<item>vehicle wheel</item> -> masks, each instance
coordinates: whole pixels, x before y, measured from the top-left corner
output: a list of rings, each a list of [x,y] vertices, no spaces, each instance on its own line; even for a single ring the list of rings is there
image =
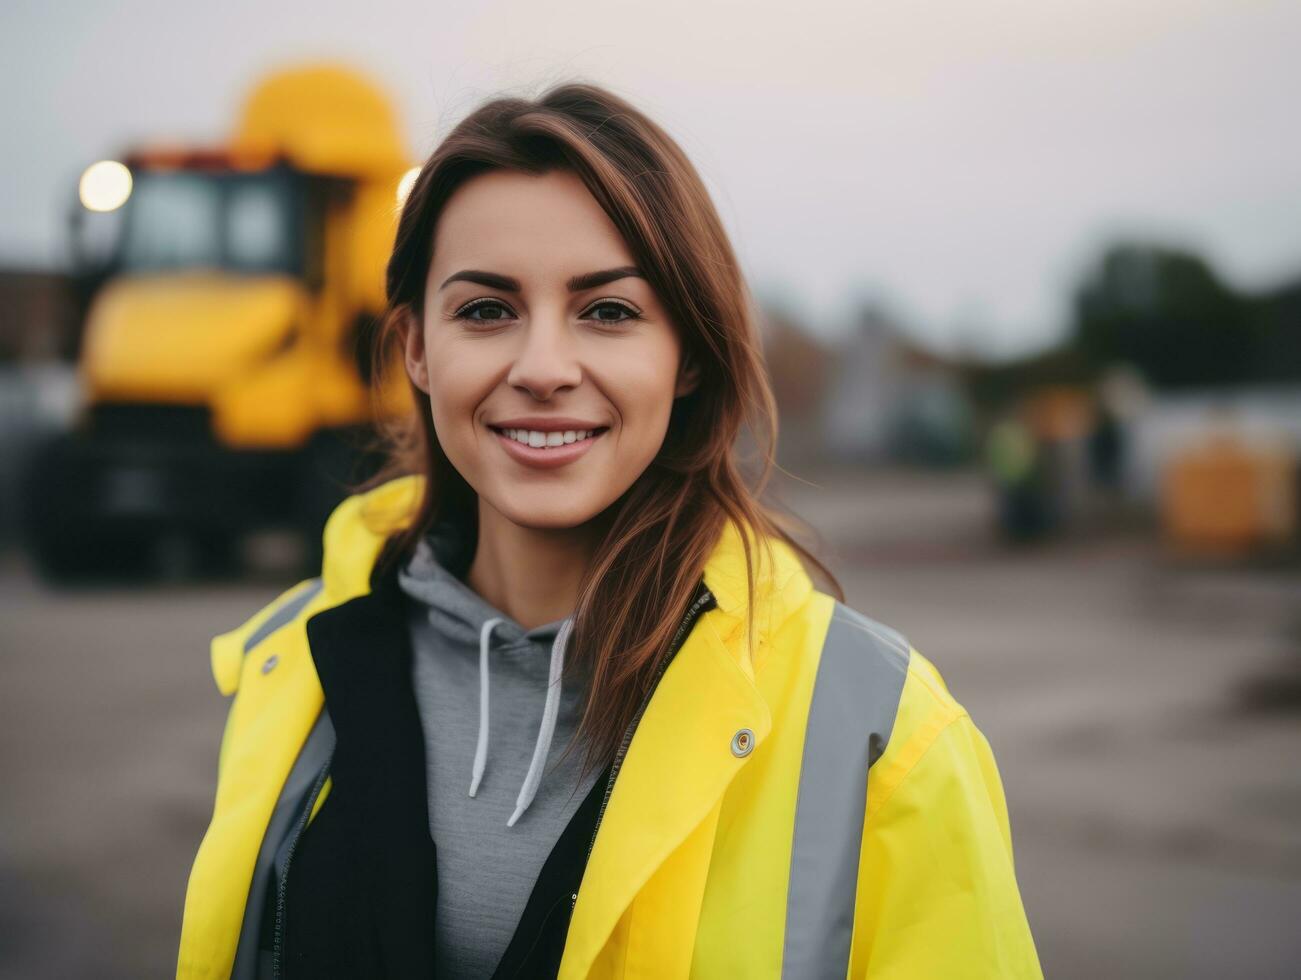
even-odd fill
[[[24,544],[42,578],[52,584],[88,579],[137,578],[146,573],[152,560],[152,537],[97,526],[85,505],[85,471],[74,437],[58,435],[33,451],[29,466],[21,482],[20,496],[24,510],[22,524]]]
[[[194,532],[193,539],[198,573],[202,576],[220,578],[237,574],[241,569],[240,536],[231,530],[216,528],[205,528]]]

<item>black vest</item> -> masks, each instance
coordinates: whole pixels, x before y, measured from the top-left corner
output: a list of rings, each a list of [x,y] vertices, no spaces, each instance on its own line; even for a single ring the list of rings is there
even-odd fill
[[[412,653],[405,615],[406,598],[397,583],[395,566],[372,580],[372,592],[310,617],[305,628],[337,740],[330,765],[331,789],[317,815],[294,843],[282,883],[271,882],[260,942],[263,949],[278,950],[279,976],[286,978],[434,978],[437,849],[430,833],[424,743],[412,685]],[[584,873],[588,849],[609,774],[607,766],[559,838],[543,866],[493,980],[556,976],[562,956],[575,895]]]

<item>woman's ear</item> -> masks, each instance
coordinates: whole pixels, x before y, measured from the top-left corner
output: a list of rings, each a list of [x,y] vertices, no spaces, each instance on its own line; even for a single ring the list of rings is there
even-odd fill
[[[678,374],[678,378],[675,388],[674,398],[681,397],[694,391],[698,385],[700,380],[699,368],[694,359],[689,356],[684,356]]]
[[[402,315],[404,358],[406,370],[413,383],[422,391],[429,395],[429,387],[424,338],[422,326],[415,314],[408,308]]]

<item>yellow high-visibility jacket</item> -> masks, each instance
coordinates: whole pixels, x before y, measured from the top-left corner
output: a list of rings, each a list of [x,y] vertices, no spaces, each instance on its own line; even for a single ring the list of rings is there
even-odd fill
[[[1042,977],[1016,881],[1006,801],[990,746],[930,663],[902,635],[816,590],[793,550],[774,540],[772,563],[759,558],[757,603],[748,608],[741,531],[728,523],[704,569],[703,582],[716,601],[695,622],[656,686],[618,771],[573,906],[559,972],[561,978]],[[424,477],[408,475],[343,501],[326,524],[323,572],[285,592],[239,627],[212,640],[212,664],[219,690],[234,697],[221,745],[215,809],[193,866],[185,903],[177,976],[195,978],[231,977],[243,934],[257,925],[249,908],[260,855],[272,844],[283,791],[308,752],[324,703],[305,628],[310,617],[368,592],[373,565],[386,536],[410,516]],[[311,819],[329,799],[328,775],[310,807]],[[751,619],[756,643],[745,643]]]

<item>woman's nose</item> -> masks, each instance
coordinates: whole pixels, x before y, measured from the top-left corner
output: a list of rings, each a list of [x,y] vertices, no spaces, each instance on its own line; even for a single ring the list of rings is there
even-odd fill
[[[524,339],[508,372],[507,381],[513,386],[526,389],[535,399],[548,399],[559,389],[576,387],[581,382],[582,374],[576,342],[568,325],[561,319],[534,319],[522,333]]]

